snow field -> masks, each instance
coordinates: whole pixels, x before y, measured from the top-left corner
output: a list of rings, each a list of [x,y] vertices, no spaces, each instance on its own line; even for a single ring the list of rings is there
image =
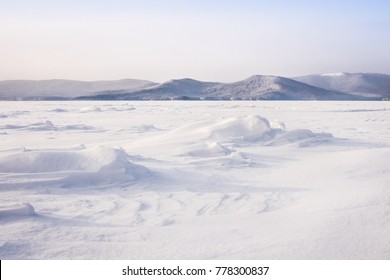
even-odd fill
[[[381,102],[138,102],[4,102],[0,113],[6,117],[0,119],[1,146],[0,157],[0,258],[5,259],[152,259],[248,259],[389,259],[390,227],[388,221],[390,214],[390,172],[388,161],[390,154],[390,131],[389,104]]]

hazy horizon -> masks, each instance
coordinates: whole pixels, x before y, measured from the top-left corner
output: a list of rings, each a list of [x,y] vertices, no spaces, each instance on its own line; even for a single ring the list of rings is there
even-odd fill
[[[2,64],[0,71],[0,80],[37,80],[62,79],[88,81],[125,79],[129,78],[163,82],[170,79],[189,78],[205,81],[235,82],[256,74],[292,77],[321,73],[344,72],[356,73],[363,72],[390,74],[390,57],[387,52],[390,47],[390,3],[386,1],[329,1],[318,3],[306,0],[290,1],[260,1],[248,0],[238,1],[158,1],[154,0],[140,1],[113,0],[109,2],[104,1],[15,0],[0,4],[0,60]]]
[[[216,80],[202,80],[196,79],[192,77],[173,77],[169,79],[162,81],[155,81],[150,79],[144,78],[140,79],[131,77],[114,79],[99,79],[101,80],[93,79],[79,79],[81,80],[76,79],[58,78],[36,79],[14,79],[0,80],[0,82],[15,81],[15,82],[20,81],[33,81],[37,82],[44,81],[53,81],[58,80],[80,82],[106,82],[117,81],[132,80],[136,80],[155,83],[160,84],[168,82],[172,80],[190,79],[195,80],[202,82],[230,83],[239,82],[247,79],[253,76],[273,76],[286,78],[294,80],[298,78],[311,76],[314,75],[327,75],[331,76],[341,74],[363,74],[386,75],[390,75],[386,73],[362,72],[351,73],[351,72],[331,72],[327,73],[309,73],[306,75],[296,76],[292,77],[275,75],[261,74],[257,74],[255,73],[249,76],[243,78],[239,80],[234,80],[227,82]]]

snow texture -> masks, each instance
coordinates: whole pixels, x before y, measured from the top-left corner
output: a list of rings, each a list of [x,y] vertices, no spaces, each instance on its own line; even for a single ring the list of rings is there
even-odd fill
[[[133,102],[118,101],[2,102],[0,124],[0,259],[390,259],[390,166],[390,105],[385,102],[369,102],[223,101],[173,101]]]

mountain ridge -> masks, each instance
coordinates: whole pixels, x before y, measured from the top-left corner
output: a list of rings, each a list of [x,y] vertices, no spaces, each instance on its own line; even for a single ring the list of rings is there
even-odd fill
[[[344,72],[338,73],[319,74],[303,76],[294,78],[296,80],[311,85],[323,88],[325,89],[338,91],[347,92],[360,96],[390,98],[390,75],[377,73],[353,73]]]
[[[151,81],[131,79],[126,79],[110,81],[83,81],[59,79],[45,80],[16,80],[0,81],[0,100],[127,100],[387,100],[390,96],[390,75],[371,73],[326,73],[290,78],[268,75],[254,75],[242,80],[230,83],[206,82],[188,78],[169,80],[163,83],[156,83]]]
[[[277,76],[255,75],[246,79],[231,83],[203,82],[187,78],[175,80],[170,80],[159,85],[139,90],[140,91],[125,92],[121,91],[104,93],[103,94],[89,97],[80,97],[77,99],[85,99],[106,100],[110,99],[117,100],[362,100],[363,98],[354,96],[347,93],[332,91],[308,85],[288,78]]]
[[[126,79],[102,81],[84,81],[61,79],[51,79],[49,80],[10,80],[0,81],[0,99],[9,99],[13,100],[18,99],[34,99],[61,98],[65,99],[74,98],[83,95],[87,96],[94,95],[102,91],[111,90],[136,90],[158,84],[150,81],[134,79]]]

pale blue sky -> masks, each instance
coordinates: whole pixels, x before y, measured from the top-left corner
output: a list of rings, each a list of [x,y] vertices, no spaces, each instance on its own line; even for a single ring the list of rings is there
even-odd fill
[[[139,1],[112,0],[108,1],[74,0],[61,1],[57,0],[0,0],[0,80],[13,79],[47,79],[58,78],[88,80],[138,78],[162,82],[169,79],[188,77],[208,81],[236,81],[255,74],[265,74],[287,76],[296,76],[314,73],[337,72],[378,72],[390,74],[390,1],[367,0],[363,1],[340,0],[322,1],[286,0],[282,1],[250,0],[229,1],[215,0],[168,0],[147,0]]]

